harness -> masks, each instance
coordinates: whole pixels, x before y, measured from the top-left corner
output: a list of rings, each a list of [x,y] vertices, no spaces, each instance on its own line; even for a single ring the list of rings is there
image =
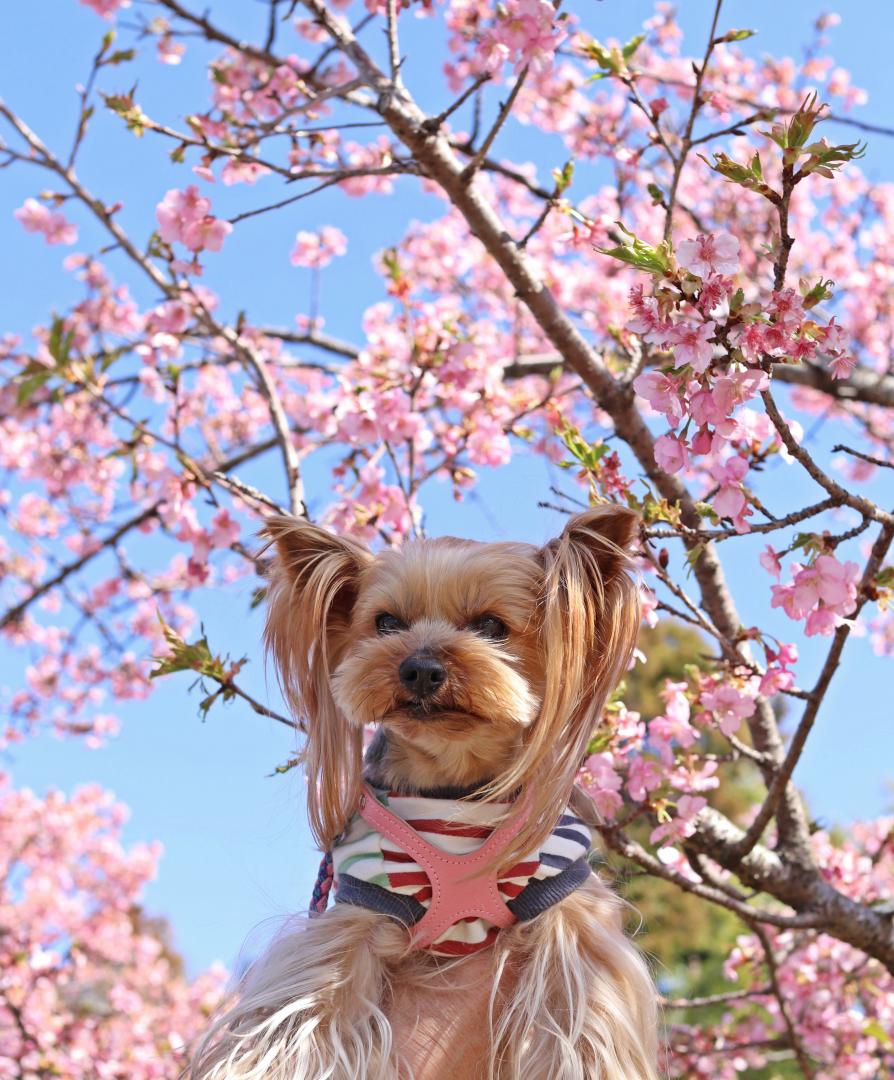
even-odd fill
[[[400,920],[409,928],[412,949],[425,949],[444,956],[466,955],[491,945],[499,930],[531,918],[574,891],[590,876],[588,854],[591,838],[587,825],[566,810],[539,853],[533,853],[502,873],[482,867],[508,848],[528,819],[526,811],[510,824],[484,825],[481,820],[502,813],[501,804],[465,803],[452,800],[378,792],[364,784],[355,816],[322,861],[310,912],[324,911],[334,885],[336,901],[362,905]],[[447,845],[467,848],[460,853],[446,851],[419,834],[425,832]],[[390,807],[400,807],[412,818],[412,826]],[[463,812],[474,820],[462,821]]]

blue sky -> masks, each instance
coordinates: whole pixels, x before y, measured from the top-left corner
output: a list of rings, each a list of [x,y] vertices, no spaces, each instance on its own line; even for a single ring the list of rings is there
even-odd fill
[[[193,971],[218,958],[232,965],[247,934],[259,925],[249,951],[275,918],[306,905],[317,864],[303,817],[303,781],[296,771],[273,779],[267,774],[292,752],[289,732],[237,705],[214,709],[202,724],[185,676],[164,681],[148,701],[120,707],[123,733],[99,751],[43,735],[17,747],[2,761],[18,782],[42,790],[95,780],[113,789],[132,810],[127,839],[162,839],[166,850],[158,879],[147,889],[147,906],[171,919],[177,943]],[[290,267],[287,256],[296,229],[335,223],[351,238],[351,254],[322,278],[322,307],[329,331],[357,340],[362,310],[383,294],[370,257],[399,239],[410,217],[430,218],[441,206],[406,180],[397,199],[351,199],[336,190],[238,227],[221,256],[209,260],[208,278],[229,317],[244,308],[254,322],[286,325],[308,305],[308,273]],[[891,801],[884,785],[894,758],[885,662],[873,656],[866,642],[855,641],[846,678],[835,683],[797,774],[817,814],[838,821],[877,814]],[[5,13],[6,39],[0,93],[52,147],[68,147],[76,114],[75,84],[85,76],[105,23],[73,0],[56,0],[49,20],[46,5],[16,4]],[[22,233],[10,211],[47,184],[44,176],[23,167],[0,172],[0,330],[25,332],[74,298],[77,286],[60,268],[64,253]],[[433,489],[426,502],[428,532],[543,540],[558,526],[556,516],[536,506],[547,490],[547,464],[519,457],[508,471],[483,476],[474,497],[457,506],[445,490]],[[168,188],[189,182],[184,170],[165,163],[163,146],[124,134],[120,122],[99,110],[78,171],[87,185],[107,199],[123,198],[122,223],[142,239],[150,230],[154,207]],[[883,123],[888,115],[894,79],[888,53],[894,27],[894,6],[858,0],[845,6],[843,24],[834,31],[832,52],[871,96],[860,116]],[[249,611],[251,580],[224,591],[209,590],[197,599],[212,645],[252,659],[243,682],[255,695],[279,707],[273,676],[266,677],[260,650],[261,613]],[[106,80],[106,88],[124,89],[139,74],[138,99],[149,114],[174,121],[207,99],[206,75],[194,54],[211,55],[191,38],[191,57],[179,68],[160,68],[150,57]],[[799,56],[813,20],[826,6],[808,1],[728,0],[721,26],[759,29],[749,48]],[[405,77],[424,105],[441,108],[439,27],[431,21],[409,19],[405,35]],[[574,7],[594,36],[630,38],[653,8],[640,0],[589,0]],[[728,571],[747,623],[765,619],[766,580],[754,590],[756,540],[727,546]],[[263,22],[263,6],[247,0],[211,0],[214,19],[248,37]],[[227,190],[218,185],[211,191],[218,213],[262,204],[272,198],[273,187]],[[692,50],[701,52],[713,3],[687,0],[680,17]],[[875,136],[862,167],[872,179],[894,178],[894,141]],[[783,468],[770,481],[767,495],[784,508],[807,491]],[[501,153],[523,160],[532,158],[527,129],[509,126]],[[29,657],[4,648],[0,653],[0,684],[14,684]],[[320,507],[329,497],[325,470],[319,463],[307,473],[309,502]],[[560,145],[544,140],[535,157],[544,172],[564,159]],[[277,464],[271,458],[248,476],[266,487]],[[804,681],[821,654],[816,643],[805,651]],[[828,447],[835,432],[822,430],[815,437]],[[133,291],[144,304],[154,299],[138,285]],[[784,621],[777,615],[768,625],[784,634]],[[109,266],[123,271],[112,254]]]

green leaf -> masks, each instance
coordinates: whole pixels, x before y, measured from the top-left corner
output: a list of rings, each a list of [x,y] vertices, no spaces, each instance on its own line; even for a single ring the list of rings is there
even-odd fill
[[[162,657],[153,657],[157,665],[150,673],[150,679],[183,671],[195,671],[201,673],[208,671],[215,666],[215,659],[211,653],[207,639],[204,635],[196,642],[189,644],[167,625],[159,612],[158,617],[163,629],[165,639],[171,650],[171,655]]]
[[[140,106],[134,102],[135,85],[131,90],[124,94],[103,94],[102,96],[107,108],[114,112],[126,122],[128,129],[133,131],[138,137],[142,136],[149,119],[143,112]]]
[[[645,39],[646,34],[638,34],[623,46],[621,52],[625,61],[630,60]]]
[[[692,547],[687,553],[686,558],[686,562],[689,568],[689,572],[694,570],[705,550],[708,542],[702,541]]]
[[[271,776],[276,775],[281,775],[287,773],[300,764],[300,758],[293,758],[280,765],[275,767],[274,772]]]
[[[613,733],[609,725],[602,725],[592,736],[587,746],[587,755],[601,752],[608,748],[613,739]]]
[[[727,43],[735,42],[745,40],[755,35],[758,31],[747,29],[735,29],[729,31],[715,40],[714,44]]]
[[[597,248],[601,253],[651,273],[665,274],[670,266],[670,247],[664,240],[658,247],[649,244],[639,239],[620,222],[617,222],[620,228],[630,239],[620,245],[613,248]]]
[[[214,703],[221,695],[223,692],[221,688],[208,695],[200,702],[199,709],[203,719],[205,719],[210,709]]]
[[[877,1019],[872,1019],[864,1023],[863,1029],[863,1033],[874,1038],[880,1043],[886,1047],[890,1047],[894,1046],[891,1035],[885,1030]]]
[[[890,565],[882,569],[876,577],[875,582],[878,587],[883,588],[890,588],[894,587],[894,565]]]
[[[51,376],[52,371],[45,369],[27,377],[18,384],[16,396],[16,404],[20,407],[27,403],[35,391],[45,384]]]
[[[804,294],[803,301],[803,305],[805,309],[809,309],[820,303],[832,298],[834,282],[832,279],[825,279],[820,278],[817,283],[813,286]]]
[[[136,50],[132,48],[124,50],[119,50],[113,53],[107,58],[102,61],[103,66],[110,65],[116,66],[122,63],[131,61],[136,56]]]
[[[574,173],[574,161],[570,160],[560,169],[554,169],[552,175],[556,185],[557,192],[561,194],[571,185]]]
[[[588,443],[573,426],[566,424],[558,432],[564,443],[575,459],[587,470],[591,472],[598,472],[601,459],[609,450],[608,445],[601,441],[594,444]]]
[[[58,368],[64,368],[69,363],[71,347],[74,339],[74,331],[65,331],[65,324],[63,318],[55,317],[52,323],[47,345],[48,351],[55,361]]]

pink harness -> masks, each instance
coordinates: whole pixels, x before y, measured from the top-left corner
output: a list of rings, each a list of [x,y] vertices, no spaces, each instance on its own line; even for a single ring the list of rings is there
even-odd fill
[[[524,825],[528,815],[524,812],[516,822],[496,828],[479,849],[467,855],[454,855],[440,850],[423,839],[408,825],[380,803],[368,785],[364,785],[358,808],[361,817],[382,835],[414,858],[430,880],[432,893],[430,905],[422,919],[410,929],[412,947],[417,950],[429,947],[450,927],[466,917],[483,917],[496,927],[505,928],[516,922],[516,917],[507,906],[498,890],[496,871],[475,874],[475,868],[499,852],[505,850]]]

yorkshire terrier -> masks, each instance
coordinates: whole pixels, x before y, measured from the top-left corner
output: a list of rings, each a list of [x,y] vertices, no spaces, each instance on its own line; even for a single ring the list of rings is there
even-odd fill
[[[420,541],[374,555],[359,543],[292,517],[270,517],[264,529],[275,550],[269,581],[266,639],[290,707],[305,720],[309,820],[330,868],[332,907],[289,926],[245,975],[237,1003],[216,1022],[195,1054],[192,1080],[403,1080],[413,1073],[393,1033],[395,1000],[434,994],[438,977],[486,954],[489,966],[488,1050],[473,1072],[451,1073],[459,1080],[656,1080],[656,995],[646,964],[623,930],[624,904],[589,867],[590,828],[569,806],[575,777],[610,694],[631,662],[641,613],[627,553],[638,527],[635,513],[607,504],[576,515],[545,547],[444,538]],[[364,756],[364,729],[376,730]]]

